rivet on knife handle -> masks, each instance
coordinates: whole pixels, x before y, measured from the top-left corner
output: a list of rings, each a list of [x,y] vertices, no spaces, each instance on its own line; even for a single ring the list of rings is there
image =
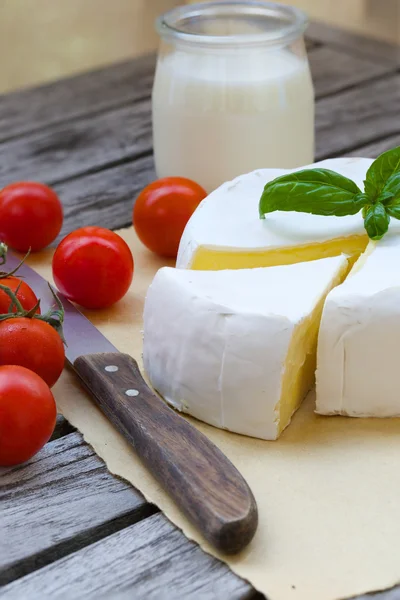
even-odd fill
[[[206,437],[158,398],[144,382],[136,362],[128,355],[117,353],[85,355],[76,359],[74,368],[91,394],[107,417],[133,446],[140,458],[191,521],[200,529],[206,539],[218,549],[227,553],[236,553],[243,549],[252,539],[256,530],[258,519],[256,503],[252,493],[242,476],[222,452]]]

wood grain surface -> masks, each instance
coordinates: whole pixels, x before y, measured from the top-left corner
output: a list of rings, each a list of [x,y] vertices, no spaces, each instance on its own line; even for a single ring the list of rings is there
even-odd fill
[[[248,585],[189,541],[131,487],[114,478],[77,433],[60,416],[52,441],[33,459],[21,467],[0,471],[1,514],[0,519],[0,553],[1,597],[6,599],[95,598],[149,598],[240,599],[261,597]],[[97,224],[115,229],[130,224],[134,200],[140,189],[155,177],[152,155],[150,95],[156,57],[148,56],[41,87],[0,97],[0,186],[12,180],[30,178],[53,183],[64,204],[65,218],[62,235],[83,224]],[[400,101],[399,48],[319,24],[311,24],[308,46],[317,99],[316,112],[317,158],[342,155],[374,156],[400,143],[400,124],[398,116]],[[379,600],[400,600],[400,587],[367,597]]]
[[[178,599],[192,598],[208,600],[219,600],[224,597],[233,600],[255,598],[250,586],[231,574],[228,568],[200,550],[198,546],[186,539],[183,534],[167,521],[163,515],[157,514],[53,563],[0,589],[0,599],[5,600],[31,600],[76,598],[80,600],[125,598],[145,600],[165,598]]]
[[[68,124],[71,120],[97,114],[148,98],[152,87],[156,56],[152,55],[141,57],[140,60],[125,62],[81,75],[65,79],[43,86],[0,96],[0,141],[22,136],[35,131],[41,131],[41,128],[63,123]]]
[[[371,63],[382,63],[386,64],[390,63],[397,68],[400,62],[400,46],[391,44],[384,41],[361,35],[352,33],[348,31],[319,22],[311,22],[307,31],[307,37],[315,42],[331,47],[344,49],[349,56],[360,56],[368,58]]]
[[[153,159],[152,155],[145,155],[133,161],[123,162],[116,166],[107,167],[95,174],[83,176],[74,180],[55,185],[55,189],[62,199],[64,207],[64,223],[57,241],[78,226],[97,224],[105,224],[112,229],[118,229],[132,224],[132,211],[135,198],[142,188],[155,179]]]
[[[86,116],[69,123],[58,124],[10,141],[0,144],[0,187],[17,180],[42,180],[49,184],[73,178],[97,171],[105,166],[118,163],[122,160],[131,160],[151,151],[151,130],[150,101],[148,98],[127,106],[91,116]]]
[[[18,577],[49,562],[56,556],[62,556],[79,548],[89,540],[104,536],[107,531],[107,524],[112,521],[112,532],[116,521],[123,525],[129,525],[155,511],[144,499],[141,494],[124,482],[111,476],[103,463],[83,440],[81,434],[73,433],[47,444],[43,450],[26,464],[16,467],[0,469],[1,477],[0,497],[1,507],[0,566],[0,585]]]
[[[319,159],[342,155],[375,141],[392,135],[400,126],[398,117],[400,102],[400,74],[392,74],[383,79],[378,79],[333,96],[329,96],[322,99],[316,104],[316,123],[317,133],[316,154]]]
[[[335,49],[324,46],[313,48],[309,53],[309,59],[315,90],[317,100],[349,88],[353,88],[360,84],[377,79],[390,73],[396,72],[396,66],[389,63],[371,63],[371,61],[363,56],[359,57],[351,56],[345,51],[341,49]]]
[[[384,138],[385,139],[379,139],[364,146],[355,149],[348,153],[348,155],[353,156],[371,157],[373,158],[384,152],[400,145],[400,130],[399,132]]]

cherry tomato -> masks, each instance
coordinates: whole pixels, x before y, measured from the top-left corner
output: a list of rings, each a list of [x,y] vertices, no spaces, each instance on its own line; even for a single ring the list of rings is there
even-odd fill
[[[177,254],[181,236],[189,219],[199,204],[207,195],[205,190],[196,183],[188,179],[179,177],[167,177],[154,182],[144,188],[137,198],[133,210],[133,225],[138,236],[144,245],[152,251],[162,256],[175,258]]]
[[[16,294],[17,298],[25,310],[29,311],[37,304],[38,300],[35,294],[28,284],[17,277],[12,276],[0,278],[0,284],[7,287]],[[5,291],[0,289],[0,314],[8,313],[12,301]],[[35,314],[40,314],[40,308],[38,308]],[[16,308],[14,307],[12,312],[16,312]]]
[[[35,252],[44,248],[54,241],[61,229],[63,218],[62,205],[56,193],[46,185],[34,182],[18,182],[4,187],[0,192],[0,239],[9,246],[20,252],[26,252],[30,249]]]
[[[41,449],[50,438],[54,429],[56,421],[56,405],[51,391],[41,377],[29,370],[20,366],[9,365],[0,367],[0,466],[7,466],[19,464],[28,460]]]
[[[95,309],[109,307],[121,299],[129,289],[133,277],[134,263],[130,249],[124,240],[118,235],[110,230],[98,227],[84,227],[73,232],[64,238],[57,248],[53,258],[53,276],[58,289],[68,298],[86,308]]]
[[[0,321],[0,365],[19,365],[31,370],[41,377],[49,387],[53,386],[60,376],[64,366],[65,358],[64,346],[60,336],[54,328],[46,322],[34,318],[16,317]]]

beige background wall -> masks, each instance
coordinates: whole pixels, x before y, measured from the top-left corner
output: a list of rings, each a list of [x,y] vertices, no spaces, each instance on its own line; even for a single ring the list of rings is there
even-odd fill
[[[0,92],[48,81],[127,58],[156,48],[157,40],[153,24],[156,16],[185,0],[0,0]],[[391,41],[400,40],[400,0],[287,0],[287,2],[305,9],[312,17],[356,31]]]
[[[293,5],[305,10],[312,18],[333,24],[353,31],[389,41],[400,43],[400,0],[285,0],[281,3]],[[188,0],[189,4],[199,0]],[[204,2],[209,0],[200,0]]]
[[[156,16],[182,2],[178,0],[0,0],[0,92],[19,87],[52,80],[61,76],[78,72],[104,65],[155,49],[157,44],[157,37],[153,27]]]

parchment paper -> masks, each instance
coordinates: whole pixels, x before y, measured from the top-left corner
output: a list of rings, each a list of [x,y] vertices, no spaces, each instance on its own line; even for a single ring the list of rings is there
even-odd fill
[[[235,557],[223,556],[215,552],[185,518],[141,464],[132,450],[81,389],[72,374],[66,371],[54,389],[59,411],[76,427],[104,461],[111,472],[129,481],[154,503],[191,539],[195,540],[206,551],[227,563],[234,572],[248,580],[271,600],[334,600],[393,586],[400,581],[400,419],[358,419],[318,416],[313,413],[314,399],[312,393],[279,440],[272,442],[257,440],[213,428],[193,419],[189,420],[219,446],[246,478],[255,496],[259,511],[259,528],[251,545],[241,554]],[[131,228],[119,232],[131,247],[135,260],[135,275],[130,293],[117,305],[106,311],[85,313],[93,322],[121,351],[129,353],[140,361],[142,345],[142,311],[145,292],[157,269],[165,263],[142,247]],[[30,258],[29,264],[51,280],[51,251]]]

